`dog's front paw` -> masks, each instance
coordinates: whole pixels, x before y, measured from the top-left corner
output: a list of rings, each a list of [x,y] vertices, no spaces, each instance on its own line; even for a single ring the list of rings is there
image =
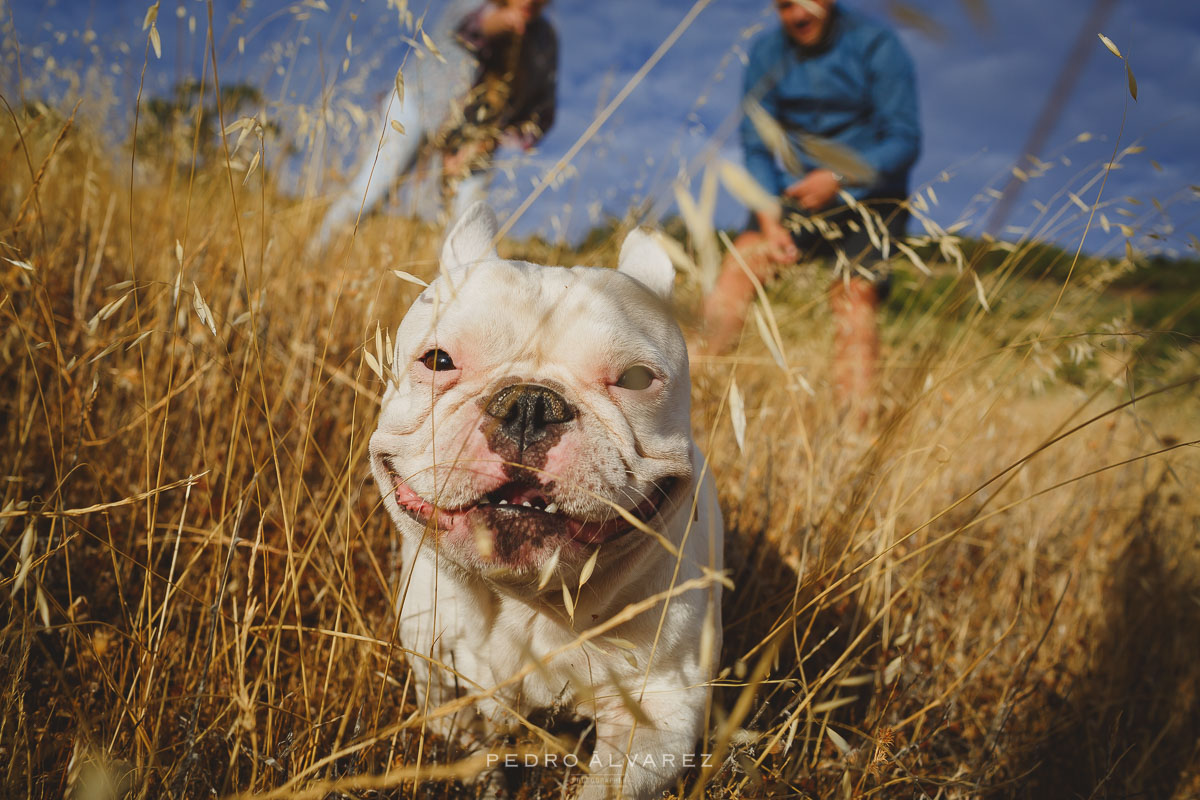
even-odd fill
[[[614,783],[609,776],[596,775],[585,777],[576,796],[577,800],[607,800],[621,797],[619,782]]]
[[[509,788],[502,769],[497,767],[486,769],[469,782],[469,786],[473,791],[473,796],[482,800],[503,800],[510,796]]]

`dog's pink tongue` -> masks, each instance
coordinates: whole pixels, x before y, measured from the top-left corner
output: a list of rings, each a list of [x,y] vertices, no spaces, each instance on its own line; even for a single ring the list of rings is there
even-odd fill
[[[421,513],[427,513],[432,510],[432,506],[424,501],[420,496],[405,483],[397,477],[394,482],[395,488],[395,497],[398,504],[402,507],[414,512]]]

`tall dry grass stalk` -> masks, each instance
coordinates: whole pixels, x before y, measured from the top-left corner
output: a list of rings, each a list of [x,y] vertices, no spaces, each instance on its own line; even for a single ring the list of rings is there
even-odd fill
[[[192,172],[146,154],[125,170],[84,120],[35,105],[14,109],[1,133],[0,372],[3,455],[0,650],[0,779],[7,797],[437,797],[478,791],[462,781],[480,765],[428,733],[396,634],[397,548],[365,460],[393,327],[419,288],[391,271],[432,278],[441,231],[423,223],[377,216],[321,257],[308,251],[320,204],[279,192],[252,125],[240,151]],[[737,354],[694,364],[694,428],[713,465],[730,529],[725,644],[707,750],[713,766],[688,773],[680,795],[851,797],[1188,797],[1200,792],[1200,623],[1198,353],[1192,342],[1147,356],[1166,334],[1137,330],[1110,283],[1138,260],[1083,259],[1064,284],[1065,263],[1039,263],[1035,244],[1091,210],[1079,197],[1095,175],[1072,181],[1029,240],[969,247],[921,211],[937,198],[924,188],[913,206],[925,232],[900,248],[907,261],[886,319],[878,421],[865,432],[839,418],[833,398],[827,273],[809,264],[791,271],[760,301]],[[522,796],[557,796],[561,773],[532,771]],[[615,243],[552,260],[612,265]],[[551,248],[535,241],[503,244],[502,252],[543,261]],[[541,746],[519,732],[496,747]],[[682,294],[695,297],[697,269]]]

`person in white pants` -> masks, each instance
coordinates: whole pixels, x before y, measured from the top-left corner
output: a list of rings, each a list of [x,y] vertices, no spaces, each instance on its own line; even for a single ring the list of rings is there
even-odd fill
[[[317,242],[323,247],[336,231],[373,211],[398,179],[412,169],[429,142],[441,156],[444,194],[452,199],[450,220],[458,217],[463,209],[486,196],[487,176],[491,155],[500,144],[514,144],[526,150],[533,147],[553,124],[556,100],[557,36],[542,12],[548,0],[455,0],[443,14],[433,37],[445,60],[426,58],[406,71],[403,102],[393,88],[381,104],[383,139],[362,163],[350,185],[333,201],[321,224]]]

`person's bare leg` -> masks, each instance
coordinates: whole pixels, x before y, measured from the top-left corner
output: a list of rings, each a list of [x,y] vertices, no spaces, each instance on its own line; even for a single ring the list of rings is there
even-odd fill
[[[847,283],[842,280],[836,281],[830,291],[830,302],[835,324],[834,347],[834,373],[837,401],[840,408],[849,415],[857,426],[864,427],[869,417],[875,394],[875,374],[880,351],[877,318],[879,302],[875,285],[855,276]]]
[[[726,351],[733,343],[740,331],[747,311],[754,298],[755,287],[733,253],[727,253],[723,261],[720,273],[712,291],[704,300],[702,312],[705,337],[704,353],[714,355]],[[760,282],[767,282],[773,275],[777,267],[768,256],[764,237],[757,232],[751,231],[739,235],[732,244]]]

